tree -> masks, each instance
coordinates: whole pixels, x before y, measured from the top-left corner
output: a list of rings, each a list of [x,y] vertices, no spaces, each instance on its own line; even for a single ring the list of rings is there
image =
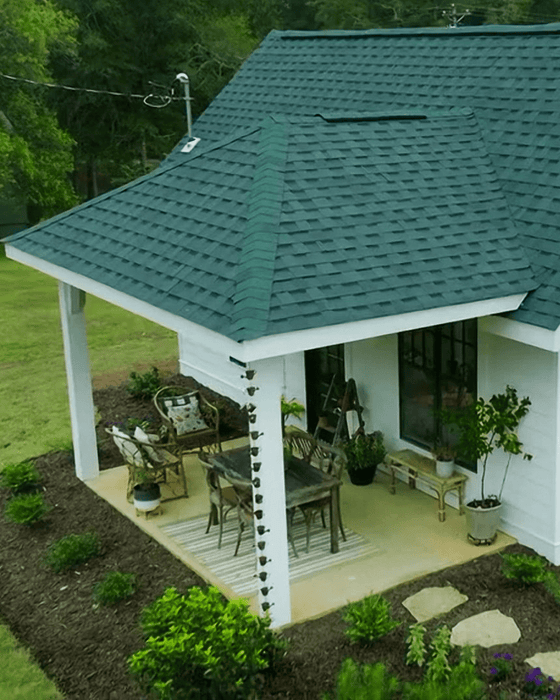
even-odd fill
[[[72,11],[79,18],[78,49],[76,53],[59,53],[55,65],[58,81],[80,88],[80,92],[54,95],[61,121],[77,142],[79,160],[86,165],[90,176],[90,196],[97,195],[96,172],[101,169],[117,185],[145,172],[164,157],[186,132],[185,113],[182,87],[175,80],[177,73],[186,72],[190,80],[193,116],[202,112],[212,98],[231,78],[257,42],[249,30],[246,17],[240,12],[221,8],[219,0],[209,3],[201,0],[107,0],[57,0],[60,6]],[[142,99],[84,92],[83,88],[132,95],[170,95],[173,87],[175,99],[163,109],[156,109],[147,105]],[[158,104],[157,98],[151,98],[150,104]]]
[[[44,215],[51,215],[72,206],[76,201],[68,176],[73,169],[72,138],[59,127],[55,114],[46,105],[44,89],[30,83],[1,77],[0,108],[0,193],[3,198],[22,198],[36,210],[41,210]],[[71,16],[55,8],[49,0],[39,3],[34,0],[0,0],[0,73],[43,83],[51,79],[48,68],[51,53],[63,47],[67,51],[72,51],[74,44],[75,21]]]

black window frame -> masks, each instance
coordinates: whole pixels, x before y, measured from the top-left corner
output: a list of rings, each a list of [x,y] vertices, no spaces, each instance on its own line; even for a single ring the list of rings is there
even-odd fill
[[[407,331],[398,334],[399,387],[399,429],[401,439],[429,450],[433,447],[436,439],[444,437],[445,429],[439,416],[439,410],[444,407],[444,388],[450,384],[463,385],[459,390],[457,399],[459,406],[468,394],[475,400],[477,396],[478,362],[478,328],[477,319],[469,319],[461,321]],[[411,407],[406,412],[404,403],[409,399],[404,390],[408,385],[406,372],[410,369],[420,370],[426,377],[426,381],[432,383],[433,415],[433,429],[430,437],[415,434],[406,423],[406,416],[410,415]],[[455,458],[457,463],[476,474],[477,464],[459,455]],[[444,354],[447,356],[448,372],[442,367]],[[456,359],[456,355],[469,359],[460,365]],[[457,437],[451,434],[451,438],[456,441]],[[463,399],[459,393],[464,390]],[[445,342],[448,347],[444,349]]]

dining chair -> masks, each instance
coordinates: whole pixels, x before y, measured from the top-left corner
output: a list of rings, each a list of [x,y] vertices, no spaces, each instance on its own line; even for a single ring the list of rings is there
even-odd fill
[[[300,429],[296,429],[286,433],[285,442],[295,456],[308,462],[318,469],[341,481],[342,473],[345,466],[345,455],[342,449],[321,441]],[[309,552],[310,538],[311,529],[317,516],[320,515],[323,527],[326,528],[325,512],[330,506],[331,497],[324,497],[298,506],[304,518],[306,529],[306,551]],[[340,506],[340,501],[338,501],[338,519],[340,531],[344,541],[346,541],[342,520]]]
[[[210,531],[210,527],[215,524],[219,524],[218,548],[221,548],[224,523],[228,514],[231,510],[236,509],[238,504],[238,499],[233,486],[222,487],[219,475],[205,458],[204,453],[199,453],[199,461],[204,471],[209,493],[210,506],[210,510],[206,534]]]
[[[208,442],[208,438],[211,438],[211,448],[217,451],[221,451],[219,411],[217,407],[207,401],[199,391],[186,391],[184,387],[170,386],[164,386],[157,391],[153,398],[154,405],[168,431],[169,437],[187,451],[201,450]]]
[[[127,500],[131,503],[134,486],[149,477],[160,483],[167,483],[172,492],[172,496],[164,496],[161,501],[184,497],[188,497],[187,484],[181,450],[177,451],[177,445],[173,442],[157,442],[139,428],[136,429],[134,437],[112,425],[111,429],[106,427],[106,432],[110,435],[121,454],[128,469]],[[170,482],[168,472],[174,474],[179,484],[180,493],[176,492]]]
[[[235,479],[235,478],[228,477],[237,498],[238,534],[234,555],[237,556],[240,546],[243,533],[247,527],[254,527],[254,515],[252,497],[252,490],[245,481]],[[293,516],[291,513],[294,509],[286,510],[287,524],[287,532],[288,540],[291,545],[295,557],[299,557],[292,534],[292,522]]]

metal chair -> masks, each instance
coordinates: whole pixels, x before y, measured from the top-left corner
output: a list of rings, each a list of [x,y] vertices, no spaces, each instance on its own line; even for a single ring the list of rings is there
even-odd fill
[[[343,450],[321,441],[299,429],[295,428],[286,433],[284,441],[295,456],[308,462],[318,469],[334,477],[340,482],[345,463],[345,455]],[[330,498],[322,498],[315,501],[298,506],[303,515],[306,527],[306,551],[309,552],[310,536],[311,529],[317,515],[321,514],[322,526],[326,528],[325,512],[330,506]],[[346,538],[342,522],[340,506],[340,501],[338,507],[338,519],[340,531],[344,542]],[[294,516],[292,512],[292,521]]]
[[[222,487],[219,476],[209,463],[204,459],[204,453],[199,453],[199,460],[204,471],[209,492],[210,506],[210,510],[206,534],[208,534],[211,526],[217,524],[219,525],[219,529],[218,548],[221,548],[223,530],[223,526],[228,513],[237,507],[238,503],[238,498],[233,486]]]
[[[112,437],[128,468],[127,499],[131,503],[134,485],[147,479],[162,483],[166,483],[172,492],[173,496],[162,496],[162,501],[185,497],[188,497],[187,485],[181,451],[177,451],[176,442],[164,443],[152,441],[131,436],[113,426],[105,431]],[[168,480],[168,472],[174,473],[180,486],[181,493],[176,494]]]
[[[212,446],[216,451],[221,451],[219,412],[217,408],[205,399],[199,391],[186,391],[183,387],[171,386],[164,386],[157,391],[153,399],[154,405],[164,424],[167,428],[170,439],[182,447],[183,451],[197,451],[202,449],[208,442],[207,438],[212,438]]]

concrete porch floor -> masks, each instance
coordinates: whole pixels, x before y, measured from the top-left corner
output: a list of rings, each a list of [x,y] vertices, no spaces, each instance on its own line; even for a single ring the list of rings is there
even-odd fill
[[[445,522],[440,524],[437,514],[437,500],[418,490],[411,490],[405,482],[399,482],[395,496],[389,493],[389,476],[378,471],[374,483],[368,486],[353,486],[345,474],[345,482],[341,490],[342,517],[344,526],[375,544],[377,551],[372,554],[338,564],[309,577],[291,584],[292,624],[319,616],[373,593],[378,593],[433,572],[499,551],[517,540],[500,531],[493,546],[477,547],[467,542],[465,516],[459,516],[458,511],[447,504]],[[148,518],[136,516],[134,506],[126,501],[127,468],[123,467],[102,471],[98,478],[85,482],[90,488],[159,542],[206,581],[218,587],[229,598],[239,597],[203,563],[162,531],[161,526],[209,513],[208,493],[204,475],[196,457],[190,455],[185,458],[189,497],[163,503],[163,514]],[[226,443],[223,449],[230,449],[244,443],[240,440]],[[257,599],[249,599],[251,610],[257,611]]]

